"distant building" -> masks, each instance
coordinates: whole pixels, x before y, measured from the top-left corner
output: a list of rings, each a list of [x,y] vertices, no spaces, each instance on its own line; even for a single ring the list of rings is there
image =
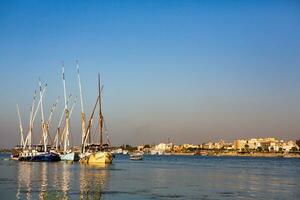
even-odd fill
[[[173,145],[173,151],[176,152],[180,152],[182,150],[182,146],[180,145]]]
[[[245,149],[245,145],[247,144],[247,140],[241,139],[237,139],[239,140],[234,140],[234,146],[235,150],[239,150],[239,151],[243,149]]]
[[[240,151],[244,149],[252,150],[256,150],[260,148],[262,149],[260,150],[274,152],[283,151],[288,152],[294,149],[299,149],[295,142],[291,141],[285,142],[282,140],[278,140],[275,138],[261,138],[255,139],[257,138],[254,138],[250,139],[242,139],[234,140],[234,149]]]
[[[201,145],[203,149],[213,149],[214,146],[212,142],[207,142],[209,143],[205,143]]]
[[[189,148],[193,148],[194,149],[199,148],[199,145],[189,144],[183,144],[183,146],[182,144],[183,148],[188,149]]]
[[[225,144],[224,140],[220,140],[219,142],[210,142],[204,143],[198,147],[201,147],[199,148],[210,150],[217,149],[221,149],[225,147],[226,146],[226,142]]]
[[[234,144],[232,143],[225,143],[223,146],[224,150],[234,150]]]
[[[249,139],[246,141],[245,148],[247,148],[253,150],[255,150],[259,147],[261,146],[259,141],[257,140],[259,139],[251,138],[253,139]]]
[[[262,150],[273,151],[279,151],[279,141],[274,138],[259,138],[258,140],[260,143],[260,147],[261,145]]]
[[[287,152],[291,151],[291,150],[295,149],[299,150],[299,149],[298,145],[294,142],[293,141],[289,141],[287,142],[283,142],[281,145],[281,150]]]
[[[155,147],[151,150],[151,154],[163,154],[167,152],[169,152],[167,153],[171,152],[173,145],[172,143],[160,143],[160,144],[153,146]]]

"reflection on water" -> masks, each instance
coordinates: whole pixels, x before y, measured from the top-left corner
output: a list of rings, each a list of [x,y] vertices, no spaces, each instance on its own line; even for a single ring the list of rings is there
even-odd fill
[[[210,157],[176,156],[151,156],[145,155],[143,161],[131,161],[128,156],[118,155],[112,165],[96,166],[74,163],[59,162],[55,163],[33,163],[1,160],[1,153],[0,156],[0,199],[85,199],[111,199],[115,200],[124,199],[201,199],[205,200],[218,199],[299,199],[300,193],[300,159],[268,158]]]
[[[100,199],[103,185],[108,181],[108,170],[105,170],[110,166],[108,165],[88,165],[82,164],[84,165],[80,165],[80,199]],[[97,172],[97,173],[94,172],[98,171]]]
[[[33,166],[32,163],[20,163],[18,173],[18,188],[16,196],[16,199],[31,199],[32,197],[32,189],[31,182],[32,170]]]
[[[109,165],[96,165],[94,166],[61,162],[55,163],[40,163],[18,162],[18,178],[16,199],[42,199],[40,200],[49,199],[62,199],[66,200],[71,199],[101,199],[102,189],[107,183],[109,174]]]
[[[39,196],[39,199],[47,199],[47,174],[48,176],[47,171],[47,165],[48,167],[47,163],[43,162],[42,164],[41,162],[39,168],[40,166],[41,175],[40,173],[41,179],[41,184]]]

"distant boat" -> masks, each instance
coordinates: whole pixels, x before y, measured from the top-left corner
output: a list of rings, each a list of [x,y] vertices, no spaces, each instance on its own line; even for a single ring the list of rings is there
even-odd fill
[[[66,161],[79,161],[80,157],[79,158],[79,153],[77,152],[71,152],[67,153],[61,154],[60,155],[61,160]]]
[[[124,150],[121,152],[125,155],[129,154],[128,153],[128,150]]]
[[[12,160],[19,160],[19,157],[22,151],[23,151],[23,147],[20,145],[15,146],[12,150],[11,157]]]
[[[135,153],[130,154],[130,160],[143,160],[143,154],[139,152]]]
[[[152,155],[158,155],[159,152],[156,150],[151,150],[150,153]]]
[[[206,150],[198,150],[200,151],[196,151],[194,155],[205,156],[209,155],[208,154],[208,151]]]
[[[116,149],[111,152],[114,154],[122,154],[123,150],[120,148],[118,149]]]

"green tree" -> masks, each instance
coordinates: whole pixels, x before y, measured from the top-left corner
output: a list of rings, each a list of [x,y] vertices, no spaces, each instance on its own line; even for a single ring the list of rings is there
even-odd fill
[[[293,152],[296,152],[298,149],[296,147],[291,147],[293,148],[289,151]]]
[[[186,149],[188,153],[189,152],[192,152],[196,150],[195,148],[190,147]]]
[[[137,147],[134,147],[128,144],[125,146],[126,151],[127,150],[132,151],[137,149]]]
[[[257,147],[257,151],[260,152],[264,151],[263,150],[263,148],[261,147]]]

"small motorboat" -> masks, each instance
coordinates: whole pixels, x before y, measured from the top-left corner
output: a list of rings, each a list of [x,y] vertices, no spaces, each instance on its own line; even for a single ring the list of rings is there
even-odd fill
[[[79,161],[80,157],[79,158],[79,154],[78,152],[70,151],[68,152],[64,154],[65,153],[60,154],[60,159],[63,161]]]
[[[130,154],[130,160],[143,160],[143,154],[139,153],[132,153],[134,154]]]

